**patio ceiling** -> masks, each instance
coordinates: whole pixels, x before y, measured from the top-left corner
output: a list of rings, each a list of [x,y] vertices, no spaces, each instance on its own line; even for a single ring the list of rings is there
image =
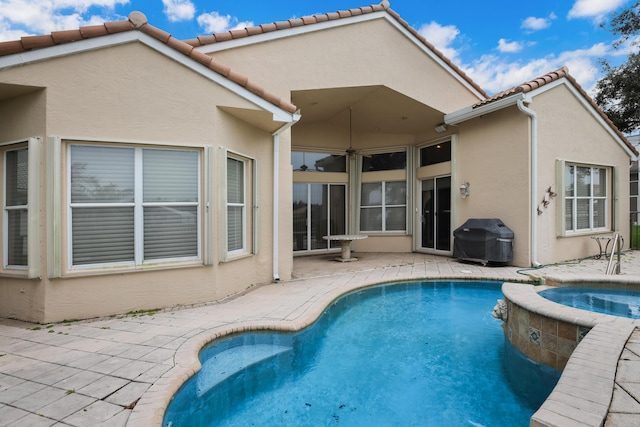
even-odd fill
[[[415,134],[430,132],[439,124],[443,122],[443,113],[389,88],[384,86],[363,86],[353,87],[292,91],[292,103],[299,107],[302,117],[299,124],[329,123],[343,127],[349,127],[349,117],[348,108],[352,108],[352,129],[357,132],[369,132]]]
[[[33,92],[43,89],[39,87],[0,83],[0,101],[12,98]]]

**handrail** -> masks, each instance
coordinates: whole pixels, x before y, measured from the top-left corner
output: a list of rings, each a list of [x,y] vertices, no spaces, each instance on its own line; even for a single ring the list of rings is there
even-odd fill
[[[614,239],[611,253],[610,254],[608,265],[606,271],[607,275],[617,274],[621,274],[621,259],[620,261],[621,253],[621,238],[619,233],[615,233]],[[617,260],[614,264],[614,256],[617,252]]]

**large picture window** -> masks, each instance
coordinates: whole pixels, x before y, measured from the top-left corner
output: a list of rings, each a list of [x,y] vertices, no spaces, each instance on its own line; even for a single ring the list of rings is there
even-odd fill
[[[363,183],[361,194],[360,230],[364,232],[397,232],[406,230],[406,181],[381,182]]]
[[[200,197],[199,168],[199,153],[194,150],[183,150],[75,145],[70,145],[69,185],[71,245],[70,256],[72,266],[103,265],[138,265],[149,262],[195,259],[199,258],[199,201]]]
[[[28,264],[28,238],[27,234],[28,226],[28,148],[19,149],[6,151],[4,157],[4,229],[4,268],[26,268]]]
[[[566,163],[564,167],[564,229],[568,232],[575,232],[606,229],[608,221],[609,200],[608,191],[608,168],[578,165]]]

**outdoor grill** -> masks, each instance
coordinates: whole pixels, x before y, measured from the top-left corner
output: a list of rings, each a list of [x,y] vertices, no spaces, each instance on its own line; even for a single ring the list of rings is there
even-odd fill
[[[500,219],[492,218],[485,219],[469,219],[461,226],[453,231],[454,241],[454,257],[462,259],[479,261],[485,263],[492,262],[503,263],[512,261],[513,257],[513,243],[514,235],[513,231],[504,224]]]

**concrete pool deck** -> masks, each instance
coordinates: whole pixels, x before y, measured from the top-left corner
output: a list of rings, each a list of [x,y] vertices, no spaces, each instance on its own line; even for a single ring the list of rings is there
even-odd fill
[[[312,323],[328,304],[345,292],[376,283],[418,279],[476,279],[520,282],[530,279],[524,273],[553,280],[568,281],[603,279],[607,264],[605,259],[550,266],[534,270],[511,267],[486,267],[449,258],[417,253],[389,254],[357,253],[359,261],[351,263],[333,263],[334,254],[299,258],[294,259],[294,280],[259,286],[227,300],[187,307],[128,314],[106,318],[42,325],[0,318],[0,426],[159,426],[168,401],[181,384],[198,369],[197,353],[205,343],[225,334],[254,329],[298,329]],[[585,346],[592,359],[602,361],[601,369],[614,370],[615,387],[625,391],[614,395],[609,411],[608,426],[626,426],[640,418],[640,332],[636,329],[619,357],[613,359],[603,346]],[[607,277],[640,285],[640,251],[624,253],[620,275]],[[585,425],[577,422],[557,425]]]

